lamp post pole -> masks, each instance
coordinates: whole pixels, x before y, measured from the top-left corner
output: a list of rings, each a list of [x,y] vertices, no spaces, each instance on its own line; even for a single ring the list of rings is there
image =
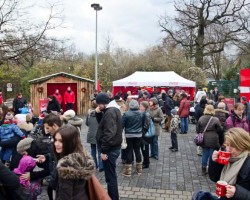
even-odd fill
[[[96,12],[96,31],[95,46],[95,89],[98,90],[98,57],[97,42],[97,30],[98,26],[97,28],[98,17],[97,12],[103,9],[102,8],[100,5],[100,4],[93,3],[95,4],[91,4],[91,8],[92,6]]]

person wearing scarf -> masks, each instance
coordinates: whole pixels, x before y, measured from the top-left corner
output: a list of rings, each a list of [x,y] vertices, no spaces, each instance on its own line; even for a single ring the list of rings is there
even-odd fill
[[[225,142],[226,150],[232,154],[230,158],[229,163],[230,164],[224,165],[217,163],[219,151],[214,151],[212,156],[212,160],[210,160],[208,173],[211,180],[215,182],[222,180],[227,182],[228,184],[226,187],[226,197],[219,198],[223,200],[229,199],[236,200],[250,200],[250,137],[248,132],[241,128],[231,128],[226,132],[225,137]]]

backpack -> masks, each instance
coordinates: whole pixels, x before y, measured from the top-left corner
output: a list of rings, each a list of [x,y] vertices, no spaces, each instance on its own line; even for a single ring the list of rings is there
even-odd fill
[[[147,138],[155,136],[155,129],[154,124],[152,120],[153,119],[150,119],[148,131],[145,133],[145,137],[147,137]]]

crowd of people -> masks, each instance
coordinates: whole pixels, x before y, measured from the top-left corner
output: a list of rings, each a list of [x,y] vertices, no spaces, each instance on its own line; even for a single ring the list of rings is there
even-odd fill
[[[45,179],[48,183],[47,192],[49,199],[89,199],[88,186],[88,181],[97,171],[104,172],[109,197],[113,200],[119,200],[118,183],[116,169],[117,160],[120,155],[124,165],[122,175],[126,177],[134,176],[133,170],[138,175],[142,174],[144,168],[149,168],[151,159],[159,160],[159,144],[158,139],[162,132],[162,123],[164,123],[164,129],[170,133],[171,143],[169,150],[173,152],[179,152],[177,134],[189,134],[189,119],[191,103],[189,94],[184,91],[176,92],[171,88],[167,91],[163,90],[159,93],[155,92],[151,94],[145,90],[138,90],[138,99],[131,95],[130,90],[124,94],[119,92],[113,97],[112,92],[102,93],[95,93],[91,98],[91,106],[86,117],[87,135],[87,141],[90,145],[90,154],[81,143],[80,134],[83,119],[79,118],[72,109],[76,100],[69,86],[64,96],[67,110],[62,114],[61,106],[62,98],[57,89],[54,95],[48,96],[49,102],[46,113],[41,117],[39,123],[33,126],[31,113],[26,114],[23,122],[18,116],[21,107],[27,103],[20,93],[17,95],[12,113],[3,104],[0,110],[1,117],[0,136],[0,180],[1,186],[5,193],[0,193],[3,199],[30,199],[34,200],[42,193],[41,180]],[[208,173],[212,181],[223,180],[227,182],[227,191],[225,199],[234,197],[239,200],[248,199],[250,195],[249,178],[249,154],[250,150],[249,127],[249,111],[250,107],[245,97],[241,97],[241,102],[235,104],[233,109],[229,111],[224,98],[216,88],[208,93],[199,89],[195,96],[195,107],[196,133],[203,133],[203,142],[197,150],[197,154],[201,155],[201,172],[205,177]],[[230,164],[225,166],[217,163],[218,155],[221,150],[231,152]],[[196,194],[195,199],[200,195],[208,195],[200,192]],[[125,141],[126,147],[122,149],[120,148]],[[33,169],[37,166],[42,169],[38,171]],[[38,131],[35,138],[32,131]],[[148,135],[153,126],[153,131],[149,137]]]

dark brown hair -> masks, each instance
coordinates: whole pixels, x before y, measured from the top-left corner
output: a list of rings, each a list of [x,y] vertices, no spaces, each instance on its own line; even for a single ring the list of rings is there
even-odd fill
[[[62,123],[60,117],[57,115],[53,113],[49,113],[51,114],[46,115],[43,120],[43,124],[47,123],[50,127],[52,127],[54,123],[59,127],[61,127]]]
[[[80,134],[77,128],[69,124],[66,124],[57,130],[53,136],[54,142],[55,140],[55,136],[58,134],[60,134],[62,138],[62,153],[57,153],[55,149],[55,145],[53,145],[54,150],[57,161],[58,160],[65,156],[66,156],[72,153],[79,153],[83,152],[83,147],[81,143],[80,136]]]

